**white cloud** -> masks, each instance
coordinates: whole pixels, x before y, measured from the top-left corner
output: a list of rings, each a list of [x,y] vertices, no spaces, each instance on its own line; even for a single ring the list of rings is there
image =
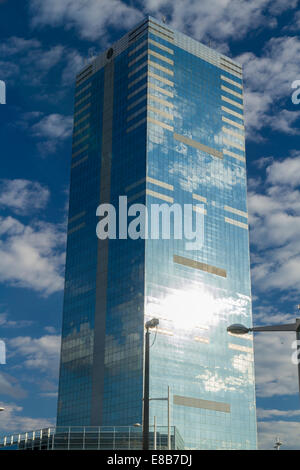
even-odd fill
[[[271,397],[283,395],[292,395],[297,394],[298,388],[298,383],[297,366],[292,363],[292,355],[295,350],[292,345],[296,338],[295,334],[286,332],[279,333],[271,332],[272,333],[264,332],[255,335],[254,349],[255,353],[255,366],[256,386],[257,396],[262,397]]]
[[[49,199],[50,194],[48,189],[37,182],[27,180],[19,179],[8,180],[3,178],[0,182],[0,207],[9,209],[18,214],[25,214],[45,207]]]
[[[19,37],[13,36],[4,41],[2,41],[0,45],[0,55],[2,56],[9,57],[7,56],[18,54],[18,53],[26,51],[30,49],[35,49],[40,47],[41,45],[40,41],[39,41],[35,39],[26,39]]]
[[[294,152],[294,158],[288,157],[279,161],[272,159],[266,169],[266,178],[264,186],[260,184],[257,188],[253,187],[248,196],[248,204],[251,224],[250,239],[253,247],[252,254],[253,267],[252,272],[252,278],[257,291],[276,289],[280,291],[287,289],[299,292],[300,270],[300,242],[299,238],[300,224],[300,192],[298,188],[300,181],[299,176],[300,160],[299,153]],[[268,162],[265,156],[264,163]]]
[[[67,29],[75,28],[84,39],[100,39],[106,46],[110,41],[109,34],[112,30],[125,31],[132,27],[143,17],[150,14],[158,18],[167,15],[167,24],[199,40],[210,42],[213,47],[229,54],[227,40],[236,41],[246,36],[249,32],[258,28],[273,28],[277,26],[277,16],[288,10],[296,8],[297,0],[284,1],[260,0],[203,0],[199,3],[192,0],[147,0],[136,1],[129,5],[120,0],[55,0],[50,3],[40,0],[31,0],[32,22],[34,26],[63,26]],[[248,137],[263,140],[257,131],[265,127],[288,134],[298,134],[296,122],[300,117],[300,111],[279,110],[276,106],[280,100],[291,97],[291,83],[298,77],[298,60],[300,49],[300,39],[296,37],[276,37],[269,40],[263,48],[260,57],[248,51],[235,59],[244,64],[246,118]],[[71,66],[66,67],[63,73],[63,83],[68,83],[85,61],[77,51],[69,52],[68,62]]]
[[[16,64],[9,62],[0,60],[0,73],[1,79],[2,79],[6,80],[12,77],[16,77],[19,73],[19,66]]]
[[[31,50],[27,56],[21,58],[21,62],[23,65],[34,66],[41,71],[46,72],[48,71],[61,61],[65,52],[65,48],[61,45],[57,45],[52,47],[47,50],[40,49],[36,50]]]
[[[29,320],[20,320],[16,321],[7,319],[10,318],[6,312],[0,314],[0,327],[3,328],[21,328],[26,327],[32,325],[33,322]]]
[[[35,86],[43,87],[45,82],[45,77],[50,70],[61,64],[65,65],[61,69],[57,69],[57,76],[61,78],[62,85],[65,86],[71,81],[73,82],[76,74],[82,67],[85,62],[84,57],[77,51],[64,45],[59,44],[48,46],[43,45],[39,40],[12,36],[3,41],[0,45],[0,74],[2,79],[8,79],[16,84],[21,70],[22,74],[22,83],[26,83]],[[55,91],[56,103],[58,92],[62,93],[64,90]],[[39,98],[43,97],[43,93],[40,88],[39,93]],[[60,85],[58,80],[57,85]]]
[[[267,169],[268,182],[274,184],[287,185],[293,187],[300,186],[300,154],[293,158],[287,158],[281,161],[276,161],[270,166]]]
[[[279,131],[291,135],[296,135],[300,134],[300,129],[296,127],[296,124],[299,119],[300,115],[300,111],[290,111],[283,109],[279,113],[270,115],[266,119],[266,124],[270,127],[275,131]]]
[[[6,409],[1,413],[0,428],[1,434],[17,433],[40,429],[49,427],[54,425],[54,418],[34,418],[24,415],[23,411],[23,407],[17,405],[13,403],[9,403],[1,402],[0,406]]]
[[[44,330],[51,334],[55,334],[56,332],[56,328],[52,326],[47,326],[43,329],[46,329]]]
[[[66,64],[62,74],[62,83],[65,85],[69,84],[74,82],[76,75],[83,67],[87,62],[86,63],[86,58],[83,57],[79,52],[74,50],[75,51],[70,51],[66,56],[65,60]]]
[[[272,418],[283,417],[287,418],[300,416],[300,410],[288,410],[268,409],[262,409],[258,408],[257,411],[257,416],[260,420],[265,418],[270,419]]]
[[[252,0],[251,2],[243,0],[203,0],[199,3],[192,0],[149,0],[134,1],[130,5],[120,0],[53,0],[50,4],[42,0],[31,0],[32,22],[34,26],[50,25],[55,26],[63,26],[68,29],[75,27],[83,38],[93,40],[106,38],[108,29],[122,29],[126,30],[131,27],[143,17],[150,13],[157,18],[161,18],[163,14],[167,15],[169,25],[189,34],[200,40],[209,37],[221,43],[226,39],[239,39],[245,36],[249,31],[254,30],[261,26],[273,28],[277,24],[275,16],[286,10],[295,8],[298,0],[291,0],[287,3],[281,0]]]
[[[45,116],[38,122],[33,125],[31,129],[33,134],[38,137],[43,137],[57,139],[64,139],[70,136],[72,132],[73,118],[70,116],[65,116],[58,114],[52,114]]]
[[[0,373],[0,392],[1,396],[6,395],[16,399],[20,399],[26,397],[27,395],[26,391],[18,384],[16,379],[8,374],[6,373]]]
[[[45,372],[54,376],[58,376],[58,371],[60,347],[61,338],[60,335],[46,335],[39,338],[34,338],[27,336],[20,336],[9,340],[8,345],[12,351],[12,355],[16,355],[21,356],[20,365],[30,369],[37,369],[41,372]]]
[[[243,64],[244,69],[245,89],[245,98],[247,129],[250,138],[257,140],[260,136],[257,131],[269,125],[273,130],[291,134],[298,134],[299,130],[295,127],[295,123],[299,118],[300,112],[295,109],[295,111],[282,110],[282,101],[290,99],[291,95],[291,83],[298,77],[299,71],[299,67],[297,58],[300,53],[300,39],[296,36],[292,37],[278,37],[270,39],[263,48],[260,57],[251,52],[244,53],[235,59],[239,61]]]
[[[42,222],[35,222],[30,225],[24,225],[16,219],[11,217],[2,217],[0,220],[0,257],[1,261],[0,266],[0,281],[14,286],[32,289],[44,295],[48,295],[54,292],[60,291],[63,287],[64,243],[65,245],[65,238],[64,227]]]
[[[281,449],[286,450],[288,449],[293,450],[300,450],[299,436],[300,434],[300,422],[292,421],[287,421],[280,420],[276,421],[264,421],[258,422],[259,449],[272,450],[274,446],[277,435],[283,444]]]
[[[52,0],[51,3],[39,0],[31,0],[31,4],[32,22],[33,26],[51,25],[52,26],[64,26],[67,30],[74,26],[79,32],[82,38],[94,40],[98,38],[102,38],[106,36],[108,28],[127,30],[144,17],[138,6],[133,7],[120,0]]]
[[[66,116],[59,114],[55,113],[49,115],[43,116],[38,122],[34,123],[31,127],[31,132],[33,136],[39,139],[39,141],[37,145],[38,149],[42,156],[52,153],[56,152],[57,148],[63,141],[71,136],[72,132],[73,124],[73,120],[72,116]]]

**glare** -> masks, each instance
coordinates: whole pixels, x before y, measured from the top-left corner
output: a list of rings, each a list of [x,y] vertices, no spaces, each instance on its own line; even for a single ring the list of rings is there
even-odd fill
[[[170,321],[174,324],[175,328],[187,329],[191,329],[203,326],[210,326],[215,323],[222,309],[221,299],[215,299],[209,292],[204,289],[199,289],[195,290],[191,290],[175,292],[167,295],[161,302],[160,305],[154,304],[148,304],[148,313],[155,314],[166,320]]]

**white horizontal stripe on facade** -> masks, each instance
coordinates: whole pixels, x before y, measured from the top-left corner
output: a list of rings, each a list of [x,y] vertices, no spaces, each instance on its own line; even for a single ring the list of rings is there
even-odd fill
[[[225,218],[225,222],[238,227],[248,230],[248,224],[243,223],[233,219],[226,217]]]
[[[144,73],[128,84],[128,89],[135,85],[137,83],[148,75],[146,71],[145,73]]]
[[[245,157],[235,153],[226,149],[223,149],[223,154],[226,155],[227,155],[236,159],[243,162],[247,162],[246,161]]]
[[[222,111],[223,111],[232,115],[242,120],[244,120],[244,119],[243,115],[235,111],[234,111],[231,109],[224,106],[221,107]]]
[[[224,64],[220,64],[219,68],[220,67],[223,71],[224,70],[230,74],[238,78],[242,79],[242,74],[239,73],[233,70],[229,67],[225,66]]]
[[[82,117],[78,120],[75,120],[74,123],[74,128],[78,126],[81,123],[86,120],[90,117],[90,113],[88,113]]]
[[[174,127],[150,117],[147,118],[147,119],[149,123],[151,123],[163,128],[172,132],[174,131]]]
[[[130,127],[127,128],[126,131],[128,133],[140,126],[142,124],[146,122],[146,118],[144,118],[142,119]]]
[[[142,58],[148,55],[148,50],[146,50],[138,56],[128,63],[128,67],[130,67],[137,62]]]
[[[150,82],[148,82],[149,88],[151,88],[163,94],[172,98],[174,97],[174,96],[173,92],[164,89]]]
[[[145,67],[147,66],[148,62],[149,61],[146,61],[144,62],[140,65],[130,72],[128,74],[128,78],[129,78],[133,75],[140,71],[141,70]]]
[[[222,95],[221,98],[224,101],[228,103],[241,109],[244,109],[244,106],[241,104]]]
[[[170,114],[155,107],[148,105],[147,109],[148,111],[152,111],[154,113],[159,114],[166,118],[170,120],[172,120],[174,119],[173,114]]]
[[[144,95],[137,100],[132,103],[131,104],[127,106],[127,111],[128,111],[147,99],[147,94]]]
[[[130,99],[144,89],[147,88],[147,83],[144,84],[133,92],[129,94],[128,93],[127,99]]]
[[[87,103],[87,105],[86,105],[79,110],[74,114],[74,118],[79,115],[83,112],[89,107],[91,106],[91,103]]]
[[[146,177],[147,181],[153,184],[170,190],[173,191],[174,189],[173,185],[171,185],[160,180],[158,180],[149,176]]]
[[[85,216],[86,212],[87,211],[83,211],[79,213],[70,218],[69,218],[68,222],[69,224],[82,217]]]
[[[223,66],[227,67],[235,72],[240,75],[242,75],[242,69],[241,67],[236,65],[230,61],[221,57],[220,60],[221,65],[225,65]]]
[[[146,194],[153,197],[163,200],[167,202],[169,202],[173,203],[174,201],[173,197],[168,196],[157,192],[149,189],[147,187],[146,192]]]
[[[253,354],[253,348],[236,344],[232,343],[229,343],[228,346],[229,349],[231,349],[239,351],[248,353]]]
[[[244,125],[238,123],[224,116],[222,116],[222,121],[227,123],[228,124],[229,124],[242,130],[246,130],[245,129]]]
[[[150,49],[148,51],[149,55],[151,55],[173,66],[174,65],[174,61],[173,60],[166,57]]]
[[[233,208],[229,206],[225,205],[224,208],[224,210],[235,214],[243,217],[248,218],[248,216],[247,212],[242,211],[238,209]]]
[[[164,51],[172,55],[174,55],[174,51],[166,46],[162,44],[161,44],[154,40],[150,38],[149,41],[150,44],[154,45]]]
[[[145,196],[145,190],[144,190],[140,191],[140,192],[133,195],[129,197],[128,197],[127,201],[128,203],[132,201],[137,199],[142,196]]]
[[[150,99],[155,101],[167,107],[174,108],[174,105],[171,103],[165,100],[160,98],[155,95],[151,94],[151,92],[150,91],[148,95],[149,99]]]
[[[73,144],[72,146],[73,148],[79,145],[86,140],[89,139],[90,135],[91,134],[88,134],[86,135],[74,143]]]
[[[193,206],[192,210],[196,212],[200,213],[204,215],[207,215],[207,210],[205,208],[197,206]]]
[[[155,328],[157,329],[155,331],[160,334],[171,336],[175,335],[174,334],[174,332],[172,332],[172,331],[159,328]]]
[[[192,198],[198,200],[202,202],[207,203],[207,198],[194,193],[192,194]]]
[[[78,106],[89,98],[91,97],[91,93],[87,93],[89,94],[84,95],[80,100],[76,101],[74,106],[75,108],[78,107]]]
[[[221,90],[222,90],[233,95],[234,96],[242,100],[243,100],[243,95],[223,85],[221,85]]]
[[[209,342],[209,338],[196,336],[195,338],[194,336],[194,340],[198,342],[204,343],[205,344],[209,344],[210,340]]]
[[[231,84],[241,89],[243,89],[243,88],[242,84],[239,83],[227,77],[228,76],[221,75],[221,80],[226,81],[226,82]]]
[[[86,156],[84,157],[78,161],[72,164],[71,169],[75,168],[76,167],[88,159],[88,156]]]
[[[89,128],[90,128],[90,124],[89,124],[85,125],[85,126],[81,128],[77,131],[73,133],[73,137],[75,137]]]
[[[126,187],[125,188],[125,192],[127,192],[131,190],[132,189],[133,189],[146,181],[146,178],[143,178],[133,183]]]
[[[85,222],[84,222],[79,225],[75,227],[74,227],[68,231],[68,235],[69,235],[83,228],[84,226],[85,228]]]
[[[236,132],[233,130],[223,126],[222,129],[223,132],[227,134],[231,135],[241,140],[244,145],[245,143],[245,139],[243,135],[243,134]]]
[[[150,60],[148,62],[149,66],[156,68],[161,71],[172,76],[174,75],[174,71],[169,69],[169,68],[164,67],[157,63]]]
[[[88,147],[90,146],[86,145],[79,150],[74,153],[72,153],[72,158],[73,158],[87,150],[88,150]]]
[[[223,144],[225,144],[232,147],[236,148],[242,151],[245,151],[245,145],[241,145],[233,141],[229,140],[225,138],[223,138]]]
[[[251,341],[253,341],[253,335],[247,334],[242,335],[236,334],[229,332],[228,331],[228,335],[239,338],[240,339]]]
[[[174,43],[174,39],[173,38],[158,31],[152,27],[149,27],[149,32],[163,39],[168,42],[173,43]]]
[[[128,55],[130,57],[132,55],[140,49],[145,45],[147,44],[147,40],[145,40],[129,52]]]
[[[160,81],[172,87],[174,87],[174,82],[171,81],[165,78],[150,71],[148,72],[148,76]]]
[[[75,92],[75,97],[77,97],[81,95],[83,93],[88,89],[91,87],[91,82],[88,83],[90,84],[88,84],[76,93]]]
[[[127,122],[128,122],[133,119],[140,114],[146,111],[147,110],[147,106],[145,106],[139,109],[139,110],[127,117]]]

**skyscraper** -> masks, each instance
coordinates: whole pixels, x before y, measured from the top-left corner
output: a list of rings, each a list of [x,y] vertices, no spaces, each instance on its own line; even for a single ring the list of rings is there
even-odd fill
[[[192,39],[149,17],[88,65],[77,76],[76,84],[69,215],[57,425],[130,425],[142,421],[144,342],[144,323],[153,317],[159,318],[159,326],[152,333],[150,356],[150,398],[166,397],[168,385],[171,390],[172,424],[178,427],[187,448],[206,449],[256,448],[255,389],[253,363],[253,339],[251,335],[240,337],[228,334],[226,328],[233,323],[251,324],[251,298],[246,180],[242,70],[236,62]],[[201,215],[203,240],[194,247],[176,234],[176,223],[168,235],[142,236],[136,239],[126,237],[122,221],[117,221],[117,238],[98,239],[95,229],[100,218],[95,214],[99,204],[110,204],[119,209],[119,196],[127,196],[127,205],[144,204],[149,211],[154,204],[176,205],[181,208],[192,207],[192,215]],[[150,423],[156,415],[159,426],[167,423],[166,401],[152,400],[150,404]]]

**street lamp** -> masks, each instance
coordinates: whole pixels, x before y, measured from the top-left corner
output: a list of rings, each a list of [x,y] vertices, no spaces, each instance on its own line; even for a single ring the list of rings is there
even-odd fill
[[[1,407],[0,408],[0,412],[5,410],[5,408]]]
[[[158,318],[153,318],[145,323],[146,332],[145,335],[145,355],[144,378],[144,389],[143,412],[143,450],[149,450],[149,386],[150,364],[150,329],[158,326],[159,322]]]
[[[276,439],[274,447],[276,450],[280,450],[280,447],[283,445],[279,438],[280,437],[276,437]]]
[[[226,328],[229,333],[240,335],[246,334],[249,332],[272,332],[276,331],[281,332],[286,332],[292,331],[296,333],[297,345],[297,353],[299,358],[300,348],[300,318],[296,318],[295,323],[289,324],[276,325],[266,326],[259,326],[251,328],[247,328],[247,327],[241,324],[233,324]],[[298,359],[298,375],[299,395],[300,393],[300,362]],[[297,309],[300,309],[299,305]]]

